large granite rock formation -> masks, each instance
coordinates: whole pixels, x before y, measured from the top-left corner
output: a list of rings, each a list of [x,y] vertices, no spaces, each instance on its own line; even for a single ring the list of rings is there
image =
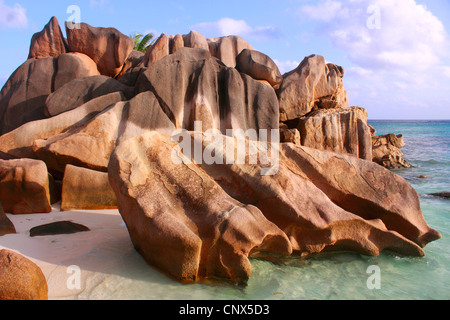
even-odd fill
[[[244,39],[234,36],[209,39],[194,31],[184,35],[162,35],[145,54],[133,51],[132,40],[113,28],[94,28],[83,23],[80,29],[67,29],[69,53],[59,45],[66,40],[57,32],[57,19],[52,19],[42,32],[33,37],[29,58],[7,81],[0,94],[0,152],[0,189],[0,199],[7,213],[34,213],[51,211],[49,192],[55,179],[62,181],[62,209],[103,209],[117,206],[127,226],[134,246],[148,262],[179,281],[192,282],[212,278],[244,282],[251,276],[251,256],[289,255],[294,252],[307,255],[334,250],[349,250],[376,256],[386,249],[410,256],[423,256],[425,244],[440,238],[440,233],[427,226],[422,214],[418,195],[406,181],[376,163],[385,164],[386,154],[393,155],[391,145],[400,148],[399,137],[374,138],[367,123],[367,113],[363,108],[349,107],[343,83],[344,69],[316,55],[306,57],[298,68],[282,76],[271,58],[253,49]]]
[[[155,132],[149,132],[130,140],[116,148],[112,156],[109,168],[110,182],[118,197],[119,208],[126,223],[135,247],[149,263],[161,269],[179,281],[193,282],[207,278],[219,278],[239,282],[245,282],[250,275],[251,266],[247,256],[253,251],[258,250],[290,255],[292,250],[289,240],[283,232],[264,217],[260,210],[253,206],[243,204],[229,196],[212,178],[195,165],[175,164],[171,159],[172,150],[177,146],[169,137]]]
[[[69,28],[66,21],[66,29],[68,45],[70,51],[83,53],[90,57],[97,65],[101,74],[106,76],[115,77],[121,72],[126,60],[133,50],[134,44],[131,38],[124,35],[114,28],[96,28],[84,23],[80,23],[78,28]]]
[[[3,134],[11,131],[30,121],[45,119],[47,117],[44,110],[47,97],[53,92],[67,83],[75,79],[99,74],[95,63],[88,57],[80,53],[71,53],[67,54],[63,54],[57,57],[48,57],[40,59],[29,59],[14,72],[3,87],[0,93],[0,133]]]

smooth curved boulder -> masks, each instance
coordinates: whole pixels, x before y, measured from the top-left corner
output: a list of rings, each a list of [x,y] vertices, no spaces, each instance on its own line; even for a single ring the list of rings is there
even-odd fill
[[[58,88],[75,79],[99,74],[94,63],[87,57],[80,54],[63,54],[56,58],[50,57],[39,59],[29,59],[16,70],[10,77],[0,92],[0,133],[3,134],[13,130],[28,122],[47,118],[45,111],[45,103],[48,96]]]
[[[34,34],[31,41],[28,59],[38,59],[46,57],[56,57],[64,53],[68,52],[68,45],[66,40],[62,32],[57,18],[53,16],[43,30],[39,32]]]
[[[326,64],[324,57],[317,55],[312,55],[305,58],[299,66],[294,70],[284,75],[281,87],[277,90],[280,106],[280,120],[285,121],[297,119],[307,115],[315,107],[319,109],[326,109],[344,107],[348,107],[348,97],[343,85],[343,79],[344,73],[343,68],[330,64]]]
[[[235,68],[228,68],[225,74],[225,106],[221,108],[225,114],[222,118],[222,126],[221,131],[225,133],[226,128],[234,130],[239,129],[246,131],[250,129],[257,131],[259,136],[259,130],[270,130],[279,128],[279,104],[274,90],[269,86],[260,82],[255,80],[246,74],[240,73]]]
[[[115,194],[110,186],[107,173],[91,170],[84,168],[76,167],[68,164],[65,169],[64,176],[62,183],[61,208],[62,211],[78,210],[94,210],[117,209],[117,200]]]
[[[160,60],[166,56],[170,54],[170,36],[168,36],[163,33],[160,36],[155,42],[153,46],[147,50],[144,57],[142,62],[144,67],[147,67]]]
[[[340,153],[349,154],[370,161],[372,160],[372,139],[370,129],[367,123],[367,112],[364,108],[353,107],[351,108],[327,109],[322,109],[312,112],[307,116],[299,119],[298,129],[301,137],[301,145],[315,149]]]
[[[254,204],[259,208],[266,218],[278,226],[288,237],[294,250],[306,255],[332,250],[349,250],[368,255],[378,255],[386,249],[408,256],[425,256],[421,246],[438,238],[440,234],[426,225],[420,208],[418,196],[408,183],[387,170],[371,162],[348,156],[306,148],[288,143],[280,144],[278,168],[271,174],[261,175],[268,164],[262,161],[267,155],[267,151],[276,153],[276,145],[267,146],[251,140],[252,147],[242,151],[242,146],[232,137],[223,136],[224,144],[218,144],[213,140],[197,138],[194,134],[193,139],[195,143],[203,145],[204,152],[220,155],[213,164],[203,162],[199,166],[210,176],[232,197],[244,204]],[[230,149],[236,154],[243,152],[248,160],[252,149],[258,156],[258,161],[241,163],[236,161],[230,165],[223,165],[229,163]],[[391,181],[395,181],[397,186],[383,191],[383,186]],[[339,167],[333,165],[334,161],[339,162]],[[330,159],[329,163],[321,160]],[[309,155],[314,151],[314,156]],[[352,206],[357,201],[358,205]]]
[[[198,32],[194,31],[190,31],[190,33],[183,36],[184,47],[195,48],[203,49],[205,50],[209,50],[209,45],[206,38],[201,34]]]
[[[45,276],[37,265],[28,259],[18,253],[8,250],[0,250],[0,300],[48,300],[48,288]]]
[[[215,38],[207,39],[208,44],[211,55],[217,58],[221,61],[228,67],[232,68],[236,67],[236,58],[244,49],[248,49],[253,50],[254,48],[246,41],[242,38],[238,36],[227,36],[225,37],[219,37]]]
[[[170,41],[170,54],[172,54],[184,47],[185,47],[184,43],[184,39],[182,35],[178,34],[177,35],[173,37]]]
[[[98,97],[103,96],[115,92],[123,92],[126,97],[130,99],[133,94],[133,88],[127,86],[115,79],[100,75],[73,80],[48,96],[45,103],[45,112],[48,116],[53,117],[60,114],[74,109]]]
[[[121,71],[126,60],[134,48],[134,42],[130,37],[126,36],[114,28],[99,28],[93,27],[85,23],[80,23],[78,28],[69,28],[67,21],[66,24],[66,31],[69,50],[72,52],[77,52],[85,54],[91,58],[96,63],[101,74],[113,78],[117,76]]]
[[[108,107],[100,113],[94,116],[67,128],[66,130],[47,139],[35,140],[33,144],[33,151],[36,157],[45,162],[50,170],[62,174],[68,164],[93,170],[106,172],[111,153],[120,141],[140,134],[145,131],[158,130],[167,133],[174,131],[175,127],[162,110],[155,96],[150,92],[145,92],[138,95],[129,101],[121,101]]]
[[[82,123],[90,120],[96,115],[108,107],[118,102],[127,100],[122,92],[113,92],[113,93],[101,96],[91,100],[79,107],[70,111],[65,112],[53,117],[46,119],[30,122],[6,134],[0,136],[0,153],[4,153],[3,159],[6,155],[15,158],[36,158],[32,148],[34,141],[39,140],[48,139],[63,132],[67,128],[80,122]]]
[[[355,157],[285,144],[283,148],[283,154],[294,164],[324,193],[338,206],[367,220],[380,219],[388,229],[398,233],[422,247],[430,242],[441,238],[441,234],[428,226],[421,211],[419,195],[409,183],[401,177],[371,161],[362,160]]]
[[[201,49],[182,48],[174,54],[165,57],[154,64],[139,77],[136,83],[136,91],[141,92],[150,91],[154,93],[165,113],[178,129],[193,129],[194,121],[203,121],[205,126],[209,128],[220,128],[220,122],[217,73],[220,72],[220,67],[215,60],[211,59],[209,51]]]
[[[98,76],[99,72],[97,66],[93,60],[86,55],[81,53],[74,52],[60,55],[57,60],[57,72],[55,76],[55,81],[53,91],[56,91],[68,83],[75,79],[76,79],[94,76]]]
[[[2,202],[4,210],[9,213],[16,214],[48,213],[52,211],[50,198],[49,185],[49,179],[46,165],[43,161],[28,159],[19,159],[17,160],[0,160],[0,201]]]
[[[254,79],[259,80],[264,80],[268,82],[275,90],[279,89],[283,78],[277,66],[271,58],[264,54],[258,51],[245,49],[236,57],[236,68],[239,72],[244,73],[250,76]]]
[[[12,234],[16,233],[16,231],[14,225],[11,221],[6,215],[3,208],[1,201],[0,202],[0,237],[5,235],[8,234]]]
[[[279,125],[278,116],[279,109],[277,97],[272,88],[244,74],[239,73],[236,69],[227,67],[215,58],[207,51],[202,49],[182,48],[174,54],[167,56],[153,64],[150,68],[141,74],[136,83],[136,92],[150,91],[154,93],[164,111],[177,129],[193,130],[196,122],[202,122],[202,130],[215,129],[225,133],[227,129],[257,130],[262,129],[277,129]]]
[[[177,280],[184,282],[194,282],[212,278],[244,283],[248,280],[251,272],[251,265],[248,258],[251,253],[268,251],[280,254],[291,254],[292,250],[289,241],[282,231],[266,219],[256,207],[242,204],[229,196],[222,188],[202,170],[194,165],[178,165],[171,161],[172,150],[177,147],[168,136],[154,132],[149,132],[129,140],[116,148],[111,158],[108,171],[110,182],[117,195],[120,212],[126,224],[136,250],[151,264]]]

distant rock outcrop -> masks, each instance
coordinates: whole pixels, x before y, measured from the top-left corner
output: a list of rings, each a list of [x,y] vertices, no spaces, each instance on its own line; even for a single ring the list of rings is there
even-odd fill
[[[348,97],[343,85],[344,68],[331,64],[326,64],[324,57],[317,55],[313,55],[305,58],[299,66],[294,70],[285,74],[281,86],[278,90],[278,94],[280,103],[280,120],[285,121],[297,119],[305,116],[315,108],[321,108],[326,109],[342,107],[348,107]]]
[[[385,135],[378,136],[374,134],[372,135],[373,153],[373,161],[387,168],[410,168],[413,166],[403,158],[403,153],[400,149],[404,147],[405,143],[402,135],[389,134]]]

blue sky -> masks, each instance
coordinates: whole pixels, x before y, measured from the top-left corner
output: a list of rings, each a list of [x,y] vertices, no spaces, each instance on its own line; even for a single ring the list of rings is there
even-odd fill
[[[126,35],[136,32],[153,32],[157,36],[163,32],[167,34],[184,34],[192,30],[199,31],[208,38],[233,34],[241,35],[256,49],[270,56],[284,72],[292,70],[309,54],[322,54],[328,61],[343,66],[346,71],[344,82],[352,105],[367,108],[370,119],[450,119],[450,0],[284,0],[196,1],[176,1],[72,0],[68,1],[54,0],[0,0],[0,87],[12,72],[26,60],[32,35],[41,30],[52,16],[57,16],[65,34],[64,23],[69,17],[66,9],[72,4],[80,7],[82,21],[97,27],[114,27]]]

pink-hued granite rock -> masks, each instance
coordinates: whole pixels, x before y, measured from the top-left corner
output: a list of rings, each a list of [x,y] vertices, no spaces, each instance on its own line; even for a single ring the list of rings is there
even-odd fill
[[[56,57],[64,53],[68,52],[68,46],[67,41],[64,37],[61,30],[59,23],[56,17],[52,17],[48,23],[43,30],[39,32],[34,34],[31,40],[30,49],[28,59],[37,59],[45,57]]]
[[[0,250],[0,300],[48,300],[48,288],[46,279],[40,268],[34,263],[18,253],[8,250]]]
[[[44,162],[38,160],[26,159],[20,159],[18,160],[0,160],[0,201],[2,202],[4,210],[8,213],[17,214],[48,213],[52,211],[50,202],[49,183],[47,168]]]

